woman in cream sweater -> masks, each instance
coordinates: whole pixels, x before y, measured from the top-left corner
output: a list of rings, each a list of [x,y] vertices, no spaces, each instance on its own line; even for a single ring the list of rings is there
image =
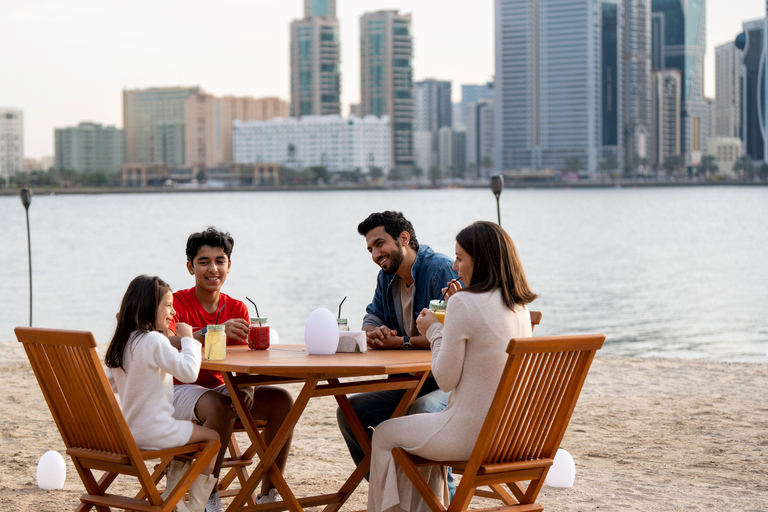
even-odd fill
[[[401,447],[413,454],[437,460],[467,460],[474,446],[496,389],[507,358],[505,351],[511,338],[532,336],[530,315],[526,305],[537,297],[529,288],[512,239],[499,225],[488,222],[477,222],[460,231],[456,238],[456,259],[453,267],[467,288],[462,288],[456,283],[449,283],[445,326],[428,310],[423,310],[417,321],[419,332],[430,340],[432,352],[432,371],[441,389],[450,393],[447,407],[439,413],[406,416],[385,421],[376,428],[373,438],[368,505],[368,512],[408,511],[413,512],[430,510],[391,456],[392,447]],[[449,505],[444,466],[429,466],[419,469],[433,490]]]

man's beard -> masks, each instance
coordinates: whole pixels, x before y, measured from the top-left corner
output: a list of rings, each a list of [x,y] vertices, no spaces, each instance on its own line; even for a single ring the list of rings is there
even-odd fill
[[[398,250],[394,253],[389,255],[390,264],[388,269],[382,269],[385,275],[391,275],[395,274],[398,270],[404,259],[404,256],[401,250],[402,247],[399,241],[395,240],[396,247]]]

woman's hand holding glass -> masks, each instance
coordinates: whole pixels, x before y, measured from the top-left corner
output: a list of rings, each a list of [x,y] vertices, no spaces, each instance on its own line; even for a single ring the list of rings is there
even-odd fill
[[[424,308],[419,315],[416,320],[418,330],[421,335],[426,337],[427,330],[435,323],[440,323],[439,319],[436,316],[433,312],[426,308]]]

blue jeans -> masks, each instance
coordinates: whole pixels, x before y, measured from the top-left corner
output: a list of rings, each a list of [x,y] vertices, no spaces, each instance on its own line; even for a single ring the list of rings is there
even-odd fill
[[[359,393],[349,398],[351,405],[371,439],[374,428],[384,421],[390,419],[405,392],[404,390],[394,390]],[[441,391],[433,378],[428,378],[408,411],[408,415],[423,413],[432,413],[442,411],[447,406],[448,393]],[[340,409],[337,408],[337,423],[355,464],[358,465],[364,457],[364,453]],[[448,468],[447,481],[450,499],[452,499],[456,489],[452,474],[451,468]]]

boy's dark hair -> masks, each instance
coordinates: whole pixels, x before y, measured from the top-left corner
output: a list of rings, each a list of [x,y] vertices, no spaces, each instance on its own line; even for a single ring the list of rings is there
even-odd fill
[[[131,281],[123,297],[118,316],[116,329],[105,354],[105,363],[107,367],[124,369],[123,355],[126,347],[132,340],[131,333],[137,331],[136,335],[157,330],[155,324],[158,307],[163,296],[171,290],[168,284],[156,276],[140,275]]]
[[[217,247],[221,247],[228,259],[230,259],[234,244],[234,239],[229,233],[220,231],[213,227],[208,227],[203,232],[193,233],[188,237],[186,245],[186,255],[189,262],[192,263],[200,248],[204,246]]]
[[[409,244],[411,248],[418,252],[419,248],[419,244],[411,222],[407,220],[401,212],[389,211],[373,213],[366,219],[358,225],[358,233],[363,236],[376,227],[383,226],[385,231],[396,240],[403,231],[409,232],[410,240]]]

